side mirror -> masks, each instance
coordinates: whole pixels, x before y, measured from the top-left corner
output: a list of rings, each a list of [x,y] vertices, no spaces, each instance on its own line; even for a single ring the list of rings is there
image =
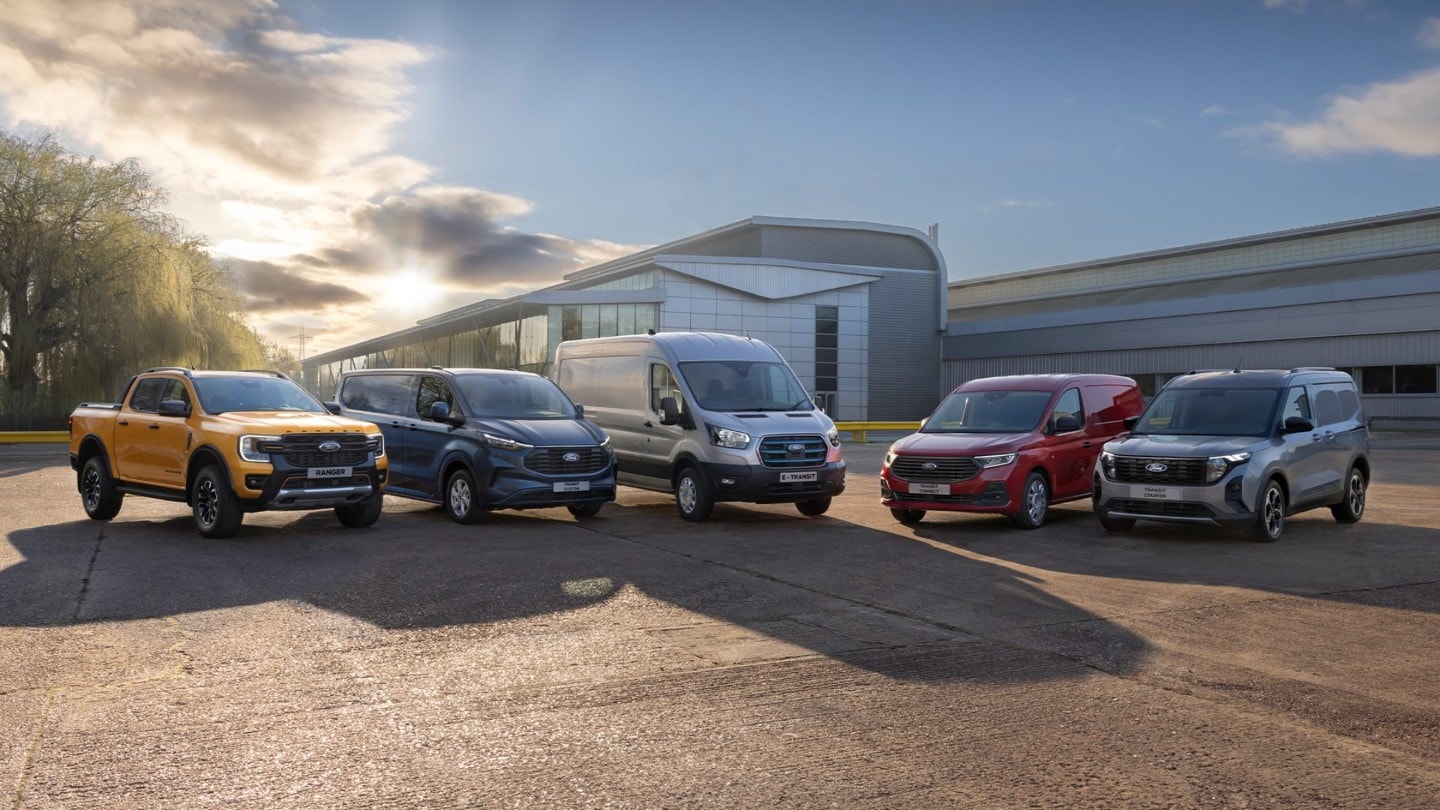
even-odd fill
[[[322,403],[328,412],[334,415],[341,415],[341,406],[339,402],[331,401],[326,401]]]
[[[1132,431],[1138,423],[1140,418],[1138,415],[1133,417],[1128,417],[1123,420],[1123,425],[1127,431]]]
[[[579,403],[574,403],[574,407],[576,412],[576,418],[581,419],[585,418],[585,413],[583,405]]]
[[[158,414],[162,416],[175,417],[189,417],[191,410],[189,403],[179,400],[164,400],[159,405]]]
[[[442,401],[438,401],[431,404],[426,415],[431,420],[445,423],[457,426],[463,423],[463,417],[453,415],[449,405]]]
[[[1312,422],[1302,417],[1297,417],[1294,416],[1285,418],[1282,433],[1301,433],[1314,430],[1314,426]]]
[[[679,425],[684,426],[684,421],[683,416],[675,398],[673,397],[662,397],[659,414],[660,418],[660,424],[665,425]]]
[[[1067,414],[1056,417],[1053,422],[1052,433],[1065,433],[1077,431],[1081,429],[1081,423],[1075,416]]]

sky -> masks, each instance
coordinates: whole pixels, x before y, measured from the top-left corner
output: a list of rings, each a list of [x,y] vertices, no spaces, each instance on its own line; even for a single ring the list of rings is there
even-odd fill
[[[925,230],[934,223],[952,281],[1440,206],[1440,4],[1391,0],[895,0],[891,2],[527,0],[0,0],[0,128],[15,136],[55,135],[69,150],[104,160],[136,159],[170,194],[169,208],[234,273],[256,331],[297,353],[328,351],[479,300],[508,297],[558,282],[567,273],[755,215],[867,221]]]

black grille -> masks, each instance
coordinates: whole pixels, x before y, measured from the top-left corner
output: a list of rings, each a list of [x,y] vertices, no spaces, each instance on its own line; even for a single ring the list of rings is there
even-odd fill
[[[283,437],[281,453],[288,464],[299,467],[353,466],[363,464],[367,461],[371,448],[370,439],[365,434],[321,434],[317,435],[291,435]],[[329,441],[338,442],[342,447],[336,452],[322,452],[318,445]]]
[[[823,437],[816,435],[767,436],[760,442],[759,453],[765,467],[786,469],[816,467],[823,466],[827,455],[827,446]]]
[[[582,447],[580,448],[537,448],[525,456],[525,467],[535,473],[547,475],[591,474],[609,467],[610,456],[604,449],[597,447]]]
[[[1108,506],[1113,510],[1129,514],[1170,517],[1212,518],[1215,514],[1210,508],[1202,504],[1155,500],[1122,499],[1111,502]]]
[[[1115,479],[1119,482],[1149,484],[1204,485],[1207,459],[1188,459],[1116,456],[1115,461]],[[1164,467],[1164,469],[1149,469],[1155,467]]]
[[[977,474],[980,468],[972,458],[953,458],[902,455],[897,457],[890,466],[891,473],[900,479],[910,482],[937,483],[954,483],[969,480]]]

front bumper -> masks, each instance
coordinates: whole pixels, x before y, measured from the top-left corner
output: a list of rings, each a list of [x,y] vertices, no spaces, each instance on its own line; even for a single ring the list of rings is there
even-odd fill
[[[244,510],[248,512],[279,510],[305,510],[358,505],[382,496],[389,470],[374,463],[373,458],[369,465],[352,467],[350,477],[341,479],[309,478],[309,468],[292,466],[282,462],[277,462],[269,472],[241,471],[242,480],[232,482]]]
[[[1237,472],[1214,484],[1189,486],[1171,485],[1161,486],[1113,481],[1096,475],[1092,500],[1095,512],[1105,517],[1126,518],[1217,526],[1234,526],[1255,520],[1255,513],[1250,506],[1256,498],[1248,492],[1243,472]]]
[[[1009,479],[1015,465],[980,470],[975,476],[964,481],[932,484],[904,481],[886,470],[882,471],[880,482],[882,505],[889,508],[934,511],[957,511],[1011,514],[1019,503],[1018,492],[1012,495]],[[916,487],[935,491],[915,492]]]
[[[741,502],[762,504],[779,503],[793,503],[840,495],[845,489],[845,462],[840,460],[809,468],[786,470],[735,464],[702,463],[701,467],[716,502]],[[783,480],[796,474],[815,474],[812,480]]]

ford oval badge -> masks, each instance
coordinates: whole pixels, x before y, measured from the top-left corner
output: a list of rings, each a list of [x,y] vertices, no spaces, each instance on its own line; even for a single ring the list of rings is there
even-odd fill
[[[922,469],[926,471],[934,471],[938,469],[938,465],[934,462],[924,462],[921,466]]]
[[[340,451],[342,446],[338,441],[328,440],[318,444],[318,449],[323,452],[332,453]]]
[[[796,455],[802,454],[805,450],[805,445],[798,443],[794,443],[786,446],[786,449],[789,454]]]
[[[1153,462],[1146,465],[1145,470],[1151,473],[1162,473],[1168,471],[1168,465],[1163,463]]]
[[[580,461],[581,457],[578,453],[572,452],[567,452],[562,456],[562,460],[567,463],[575,463]]]

